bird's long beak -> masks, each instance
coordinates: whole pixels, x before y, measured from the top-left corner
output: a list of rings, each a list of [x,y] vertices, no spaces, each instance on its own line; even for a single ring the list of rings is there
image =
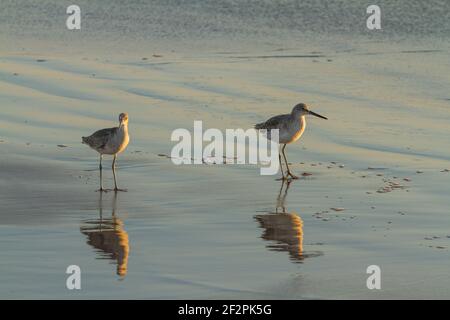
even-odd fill
[[[312,111],[309,111],[309,115],[310,114],[323,119],[327,120],[329,119]]]

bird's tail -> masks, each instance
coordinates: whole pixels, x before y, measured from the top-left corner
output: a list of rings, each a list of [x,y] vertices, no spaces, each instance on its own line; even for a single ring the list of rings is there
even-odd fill
[[[254,129],[263,129],[264,125],[264,123],[259,123],[254,125]]]

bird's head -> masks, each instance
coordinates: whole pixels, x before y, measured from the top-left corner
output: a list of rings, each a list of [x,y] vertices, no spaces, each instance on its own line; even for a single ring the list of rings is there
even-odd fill
[[[119,119],[120,125],[127,125],[128,123],[128,114],[126,113],[122,113],[119,115]]]
[[[320,118],[327,120],[327,118],[312,111],[310,111],[306,104],[302,103],[299,103],[293,108],[292,113],[293,116],[298,118],[302,116],[309,115],[313,115]]]

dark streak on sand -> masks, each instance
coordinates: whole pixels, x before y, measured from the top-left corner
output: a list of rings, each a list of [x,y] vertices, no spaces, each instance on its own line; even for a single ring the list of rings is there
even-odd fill
[[[358,53],[355,55],[375,55],[394,54],[407,54],[426,53],[433,53],[442,52],[442,50],[404,50],[406,51],[392,52],[372,52]]]
[[[273,59],[292,58],[319,58],[326,57],[325,55],[319,54],[313,54],[315,55],[309,54],[311,55],[270,55],[250,56],[233,56],[229,58],[240,59]]]

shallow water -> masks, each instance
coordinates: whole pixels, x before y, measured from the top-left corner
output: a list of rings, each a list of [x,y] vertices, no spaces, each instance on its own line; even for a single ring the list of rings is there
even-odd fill
[[[98,25],[98,33],[88,33],[83,41],[72,34],[66,37],[53,21],[46,32],[21,28],[32,16],[1,19],[22,7],[25,1],[6,2],[8,10],[0,11],[1,38],[8,39],[0,49],[0,201],[2,208],[0,215],[0,298],[269,298],[274,299],[449,298],[450,201],[448,197],[450,174],[448,138],[450,67],[449,63],[448,18],[414,1],[403,12],[402,20],[388,10],[383,34],[352,33],[358,1],[341,8],[338,1],[329,9],[336,14],[346,11],[346,19],[327,26],[312,18],[324,16],[323,2],[303,2],[301,9],[292,13],[300,20],[279,21],[274,18],[295,4],[289,1],[276,12],[271,1],[249,8],[238,2],[212,2],[203,7],[196,2],[153,3],[152,10],[135,10],[142,3],[135,1],[122,13],[123,23],[111,29]],[[236,165],[176,166],[162,154],[171,154],[170,133],[178,127],[192,130],[194,120],[203,120],[205,128],[248,128],[274,114],[289,112],[296,102],[305,101],[316,111],[330,120],[310,119],[302,140],[286,149],[294,171],[313,174],[284,186],[272,176],[260,176],[258,166]],[[130,115],[131,144],[118,161],[119,184],[129,192],[98,194],[97,154],[80,143],[81,136],[114,124],[119,113],[125,111]],[[82,271],[82,291],[68,291],[65,286],[67,265],[78,264]],[[366,266],[378,264],[382,271],[382,290],[376,291],[366,289]],[[134,13],[162,23],[160,32],[144,33],[155,25],[129,21]],[[45,1],[34,14],[52,17],[59,12],[52,1]],[[218,9],[217,17],[197,37],[192,36],[201,21],[209,21],[212,9]],[[175,26],[172,19],[195,12],[200,19]],[[240,20],[241,32],[233,33],[223,27]],[[297,28],[301,19],[312,21],[304,35]],[[423,13],[418,21],[424,23],[420,31],[411,27],[418,11]],[[113,185],[108,161],[105,165],[105,185]],[[75,41],[81,51],[68,52],[67,41]],[[108,12],[115,16],[123,9],[115,5]],[[434,1],[435,7],[445,9],[447,1]],[[89,11],[92,19],[102,1]],[[159,13],[168,20],[155,20]],[[126,46],[136,49],[127,53]]]

